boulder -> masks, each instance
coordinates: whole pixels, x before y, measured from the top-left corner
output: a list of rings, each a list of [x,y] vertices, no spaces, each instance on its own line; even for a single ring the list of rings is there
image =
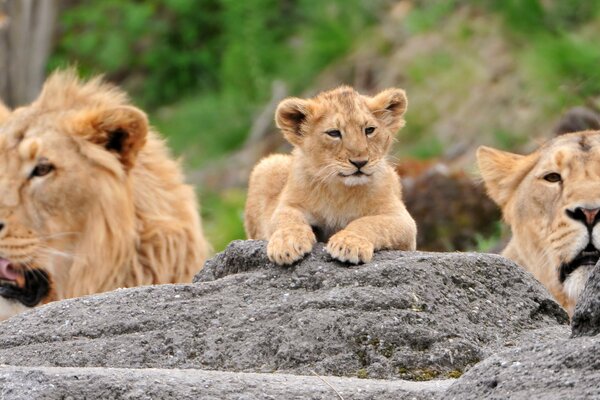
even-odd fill
[[[600,398],[600,364],[597,357],[600,352],[600,337],[583,337],[571,339],[557,336],[522,344],[517,348],[494,355],[472,368],[453,384],[444,395],[444,399],[478,400],[483,399],[517,399],[530,400],[534,399],[555,400],[567,399],[571,400]]]
[[[458,253],[433,253],[382,251],[368,265],[350,266],[332,260],[320,245],[300,263],[291,267],[274,266],[266,258],[264,241],[237,241],[207,263],[191,285],[168,285],[133,288],[49,304],[4,322],[0,334],[0,364],[25,367],[86,367],[188,369],[355,377],[415,380],[419,381],[458,377],[467,369],[495,352],[517,345],[521,337],[537,329],[567,325],[567,315],[532,276],[511,262],[497,255]]]
[[[585,336],[593,336],[600,333],[600,262],[598,262],[591,272],[585,287],[578,300],[572,320],[572,334],[574,337]]]
[[[563,327],[548,328],[540,331],[533,331],[533,336],[522,335],[519,347],[494,355],[472,368],[459,380],[452,385],[444,397],[450,399],[504,399],[508,398],[529,400],[533,398],[546,399],[581,399],[600,398],[600,362],[597,354],[600,354],[600,311],[600,262],[593,270],[578,301],[572,321],[572,338],[569,339]]]
[[[72,368],[64,367],[0,367],[0,397],[4,400],[59,399],[63,400],[122,399],[151,400],[155,399],[192,400],[202,399],[219,400],[263,400],[268,399],[305,400],[329,400],[341,397],[346,400],[424,400],[434,398],[445,390],[451,381],[412,382],[351,378],[306,376],[283,374],[269,374],[173,369]]]

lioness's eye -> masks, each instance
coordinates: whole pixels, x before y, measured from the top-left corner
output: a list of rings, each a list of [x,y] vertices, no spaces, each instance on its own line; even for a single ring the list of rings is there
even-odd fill
[[[46,161],[35,166],[30,175],[30,178],[36,177],[40,177],[44,176],[48,174],[54,170],[54,166]]]
[[[547,173],[543,178],[547,181],[552,183],[559,182],[563,179],[559,173]]]
[[[330,136],[336,138],[340,138],[341,136],[341,132],[338,130],[328,130],[330,131],[326,131],[325,133]]]
[[[373,127],[369,127],[365,128],[365,133],[367,136],[372,134],[375,130],[377,128]]]

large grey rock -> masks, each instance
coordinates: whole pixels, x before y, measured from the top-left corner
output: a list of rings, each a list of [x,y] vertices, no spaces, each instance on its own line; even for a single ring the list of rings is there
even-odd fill
[[[583,399],[600,398],[600,335],[596,335],[600,332],[600,262],[592,272],[584,290],[578,300],[572,323],[572,339],[568,339],[564,327],[555,327],[531,332],[531,335],[522,335],[519,347],[494,355],[471,369],[446,392],[444,398],[469,399],[558,399]]]
[[[590,274],[589,278],[583,291],[578,300],[572,320],[572,334],[574,337],[583,336],[592,336],[600,333],[600,262],[598,262]]]
[[[596,399],[600,398],[600,336],[586,337],[572,339],[558,338],[530,343],[517,348],[494,355],[472,368],[449,388],[442,398],[446,399],[460,399],[469,400],[490,399],[557,400]]]
[[[49,367],[0,367],[0,398],[4,400],[85,399],[138,399],[142,400],[163,399],[190,400],[205,399],[220,400],[315,399],[336,399],[340,396],[347,400],[355,399],[386,400],[423,400],[433,398],[447,388],[451,381],[414,382],[332,377],[305,376],[282,374],[241,373],[195,370],[165,369],[66,368]]]
[[[188,368],[209,370],[309,374],[421,380],[458,376],[469,367],[499,350],[518,344],[519,338],[537,329],[567,324],[567,315],[528,273],[502,257],[483,254],[378,252],[371,264],[351,267],[331,260],[320,245],[301,263],[291,267],[278,267],[267,262],[264,242],[238,240],[206,264],[193,285],[171,285],[135,288],[50,304],[4,322],[0,331],[0,363],[16,366],[154,368]]]

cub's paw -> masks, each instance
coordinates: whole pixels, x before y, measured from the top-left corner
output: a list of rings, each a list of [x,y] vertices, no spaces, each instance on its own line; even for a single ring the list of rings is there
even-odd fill
[[[355,233],[342,230],[330,238],[327,245],[326,250],[332,257],[340,261],[356,264],[370,262],[373,256],[374,250],[373,244],[368,240]]]
[[[267,245],[267,253],[269,260],[279,265],[289,265],[303,258],[308,253],[310,253],[316,241],[315,236],[311,228],[293,228],[279,229],[272,234]]]

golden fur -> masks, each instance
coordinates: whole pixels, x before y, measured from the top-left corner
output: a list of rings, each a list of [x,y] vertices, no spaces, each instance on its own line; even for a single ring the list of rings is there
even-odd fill
[[[171,158],[163,140],[149,128],[146,114],[130,105],[126,95],[119,89],[96,78],[82,83],[73,71],[56,72],[47,80],[38,99],[30,105],[16,110],[6,118],[0,129],[0,220],[5,225],[0,234],[0,256],[23,268],[41,268],[48,272],[52,281],[55,300],[106,291],[122,287],[164,283],[189,282],[202,265],[210,249],[203,235],[197,209],[197,199],[192,188],[184,184],[180,167]],[[36,170],[39,165],[52,165],[50,172],[42,176]]]
[[[289,98],[281,102],[276,112],[276,122],[288,141],[295,147],[291,155],[274,155],[261,160],[251,173],[245,216],[245,227],[248,238],[268,240],[268,257],[277,264],[291,264],[310,252],[316,240],[328,241],[327,250],[334,258],[346,262],[357,263],[370,261],[374,251],[381,249],[414,250],[416,245],[416,225],[403,204],[399,177],[385,159],[397,130],[404,125],[403,117],[407,102],[404,91],[397,89],[388,89],[373,97],[362,96],[349,87],[341,87],[309,99]],[[352,164],[362,162],[367,162],[363,167]],[[372,133],[367,134],[366,128],[375,128]],[[356,175],[360,169],[364,174]]]
[[[0,101],[0,123],[7,119],[10,114],[10,110]]]
[[[485,147],[480,148],[477,152],[479,167],[490,196],[502,209],[504,218],[511,228],[513,237],[502,254],[528,270],[543,283],[572,316],[577,299],[598,256],[597,251],[600,247],[600,227],[596,224],[600,205],[600,131],[585,131],[557,137],[529,155],[517,155]],[[582,265],[572,271],[573,265]]]

